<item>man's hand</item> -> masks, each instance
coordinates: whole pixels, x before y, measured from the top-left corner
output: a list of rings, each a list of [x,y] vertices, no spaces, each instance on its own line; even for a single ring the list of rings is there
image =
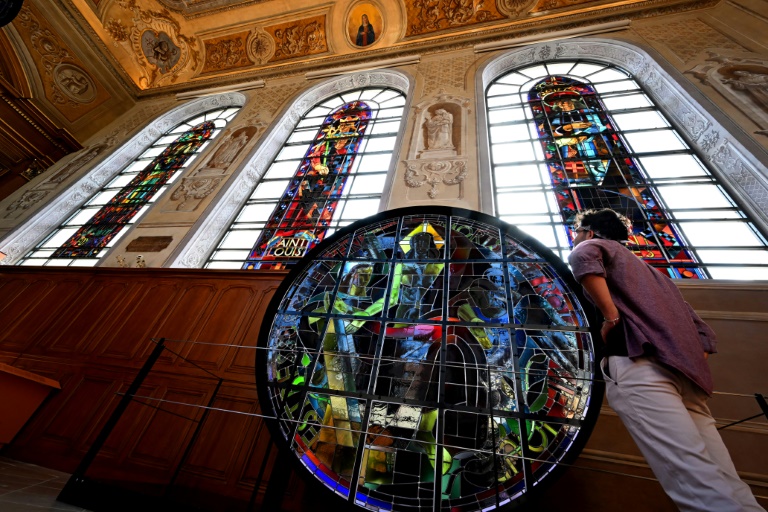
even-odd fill
[[[606,321],[605,320],[602,324],[600,332],[603,343],[607,342],[608,333],[618,325],[618,323],[614,323]]]

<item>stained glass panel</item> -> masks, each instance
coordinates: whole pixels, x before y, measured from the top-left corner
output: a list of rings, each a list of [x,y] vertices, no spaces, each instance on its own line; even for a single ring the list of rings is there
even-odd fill
[[[93,266],[118,239],[125,234],[128,226],[136,222],[160,196],[180,176],[180,171],[189,166],[200,152],[238,112],[240,108],[226,108],[212,111],[196,117],[196,123],[184,122],[163,135],[103,188],[97,192],[59,228],[55,230],[20,262],[21,265],[52,265]]]
[[[563,61],[519,69],[497,79],[488,89],[487,100],[496,215],[526,230],[565,259],[570,251],[573,234],[569,226],[577,212],[592,208],[614,208],[633,220],[633,233],[627,247],[661,271],[675,278],[735,278],[768,279],[768,252],[765,238],[728,195],[628,73],[618,68],[597,63]],[[711,249],[729,249],[730,261],[724,261],[722,253]]]
[[[575,284],[562,261],[525,234],[478,212],[433,207],[393,210],[341,230],[300,261],[276,293],[265,318],[275,319],[262,329],[256,363],[258,386],[265,414],[277,416],[272,433],[311,476],[348,504],[375,510],[489,511],[540,491],[558,463],[572,461],[586,441],[602,401],[594,385],[595,361],[592,339]]]
[[[208,268],[276,269],[289,267],[336,229],[377,212],[394,150],[405,98],[400,92],[389,89],[371,88],[349,92],[324,101],[310,109],[297,126],[207,263]],[[247,258],[237,258],[223,248],[234,248],[233,236],[238,236],[238,248],[249,252]]]

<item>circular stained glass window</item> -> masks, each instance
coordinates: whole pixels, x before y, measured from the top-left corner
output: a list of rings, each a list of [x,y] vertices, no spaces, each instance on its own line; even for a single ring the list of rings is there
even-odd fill
[[[395,209],[351,225],[316,247],[288,276],[272,300],[258,345],[257,380],[263,413],[278,418],[269,424],[273,435],[313,478],[350,505],[372,510],[414,510],[477,511],[507,508],[528,501],[558,469],[574,459],[584,444],[600,410],[602,390],[596,389],[593,342],[576,284],[566,266],[547,249],[517,229],[481,213],[441,207]]]

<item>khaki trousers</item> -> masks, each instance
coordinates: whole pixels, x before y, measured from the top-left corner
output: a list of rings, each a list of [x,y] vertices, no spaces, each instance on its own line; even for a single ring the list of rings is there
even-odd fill
[[[600,362],[606,381],[606,392],[608,401],[630,433],[664,490],[681,511],[752,512],[764,512],[763,508],[758,505],[750,489],[738,476],[726,447],[716,429],[714,420],[707,406],[707,394],[681,373],[660,364],[654,357],[631,358],[618,356],[611,356]]]

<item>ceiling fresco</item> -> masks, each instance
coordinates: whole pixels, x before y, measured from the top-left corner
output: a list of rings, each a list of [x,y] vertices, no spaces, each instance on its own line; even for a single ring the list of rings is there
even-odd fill
[[[251,80],[282,73],[339,66],[416,51],[422,52],[449,46],[474,44],[479,41],[499,40],[610,21],[625,19],[631,11],[633,18],[644,10],[649,17],[673,4],[681,11],[702,6],[694,0],[678,0],[671,2],[652,0],[331,0],[321,4],[308,0],[56,0],[70,9],[105,57],[136,92],[167,88],[182,89],[207,86],[216,81]],[[79,74],[72,68],[67,72],[69,87],[62,88],[62,93],[78,89]],[[44,0],[30,0],[29,4],[43,5]],[[82,82],[82,87],[93,89],[96,85]],[[25,28],[17,21],[13,23],[20,32]]]

